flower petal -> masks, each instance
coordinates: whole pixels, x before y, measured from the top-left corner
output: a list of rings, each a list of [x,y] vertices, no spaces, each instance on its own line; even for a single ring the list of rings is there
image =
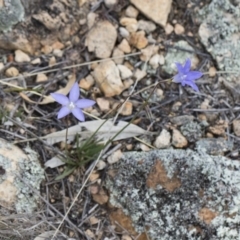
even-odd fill
[[[54,99],[55,101],[62,105],[67,105],[69,102],[69,100],[65,95],[57,93],[52,93],[50,94]]]
[[[75,108],[72,110],[72,114],[80,121],[85,121],[85,117],[81,109],[79,108]]]
[[[194,90],[198,92],[199,92],[198,86],[194,83],[196,82],[190,81],[186,81],[185,84],[188,85]]]
[[[187,59],[184,65],[183,70],[183,71],[185,74],[189,72],[191,68],[191,60],[189,59]]]
[[[68,107],[64,106],[59,110],[58,115],[58,119],[62,118],[69,114],[71,111]]]
[[[198,71],[189,71],[191,72],[187,73],[187,77],[185,78],[189,81],[192,81],[197,79],[201,77],[202,77],[203,73]]]
[[[178,74],[174,76],[172,81],[176,83],[181,83],[182,81],[182,77],[181,79],[182,74],[180,73],[178,73]]]
[[[70,101],[75,103],[79,98],[80,93],[79,91],[79,87],[77,83],[78,82],[75,82],[70,91],[69,95],[69,99]]]
[[[180,63],[176,62],[175,64],[179,73],[183,73],[184,69],[182,65]]]
[[[87,99],[82,99],[78,100],[75,104],[78,108],[86,108],[90,107],[96,103],[95,101]]]

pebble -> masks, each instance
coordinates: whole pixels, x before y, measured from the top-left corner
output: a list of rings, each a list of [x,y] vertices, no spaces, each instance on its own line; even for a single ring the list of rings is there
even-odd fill
[[[240,119],[235,119],[233,122],[233,130],[236,136],[240,137]]]
[[[4,67],[4,65],[1,61],[0,64],[0,72]]]
[[[127,40],[125,39],[124,38],[118,46],[119,49],[125,53],[130,53],[131,52],[131,48]]]
[[[94,13],[95,12],[92,12],[88,13],[87,17],[87,21],[88,29],[90,29],[94,26],[95,22],[98,17],[98,14]]]
[[[112,58],[113,57],[112,61],[113,60],[116,64],[122,64],[124,62],[124,58],[122,57],[123,58],[119,58],[117,57],[124,56],[124,52],[120,49],[117,47],[113,50]],[[118,58],[115,58],[116,57]]]
[[[152,22],[151,21],[139,20],[138,23],[138,29],[141,30],[142,30],[149,34],[149,33],[153,32],[156,28],[156,24],[155,24]]]
[[[131,5],[129,6],[128,6],[125,12],[125,14],[127,17],[134,18],[136,19],[139,13],[139,11]]]
[[[41,63],[41,59],[39,58],[37,58],[33,60],[30,62],[34,65],[40,64]]]
[[[128,89],[130,86],[134,84],[134,81],[132,79],[128,79],[123,82],[124,85],[124,89]]]
[[[185,31],[184,27],[181,25],[177,23],[174,27],[174,30],[175,34],[180,35],[184,33]]]
[[[228,127],[228,122],[224,120],[220,120],[215,126],[210,126],[208,130],[212,133],[219,136],[225,136],[226,134],[226,130]]]
[[[111,155],[107,158],[108,163],[111,164],[118,162],[121,158],[122,156],[123,155],[121,150],[118,150],[116,151]]]
[[[149,61],[152,56],[158,52],[159,48],[159,46],[151,45],[141,50],[142,55],[141,53],[140,58],[143,61]]]
[[[101,110],[101,111],[106,112],[108,112],[110,109],[110,104],[109,100],[108,100],[105,98],[97,98],[96,101],[98,105]]]
[[[138,23],[136,19],[134,18],[124,17],[120,19],[120,24],[125,27],[126,27],[126,28],[129,33],[136,32],[138,28]]]
[[[55,42],[51,45],[52,49],[59,49],[60,50],[64,48],[64,44],[60,43],[62,42],[57,41]]]
[[[209,70],[209,76],[211,77],[215,77],[216,75],[217,70],[216,69],[215,67],[210,67]]]
[[[112,7],[118,3],[118,0],[104,0],[104,4],[105,4],[107,8],[111,8]]]
[[[139,31],[137,32],[133,32],[130,37],[130,44],[134,46],[135,47],[140,50],[141,49],[145,48],[148,44],[148,41],[146,37],[145,36],[145,32],[143,31]]]
[[[119,32],[122,37],[127,39],[128,37],[129,39],[130,34],[126,28],[122,27],[120,27],[119,30]]]
[[[48,78],[45,74],[41,73],[39,73],[38,75],[37,73],[36,81],[37,83],[47,81],[48,79]]]
[[[56,60],[55,56],[52,56],[49,60],[49,64],[48,62],[49,66],[52,66],[56,64]]]
[[[105,20],[106,21],[100,21],[95,24],[89,31],[86,37],[85,45],[88,47],[88,51],[90,52],[94,52],[97,58],[109,58],[111,55],[113,48],[114,50],[115,43],[117,39],[117,32],[115,27],[109,22]]]
[[[167,22],[168,14],[170,13],[172,2],[172,0],[130,0],[130,2],[148,18],[152,20],[161,26],[165,26]]]
[[[20,63],[23,62],[30,62],[31,60],[29,56],[30,55],[28,55],[22,51],[20,50],[16,50],[15,53],[15,61]]]
[[[163,129],[160,134],[156,139],[154,143],[154,145],[156,148],[161,149],[168,148],[170,145],[171,136],[169,132],[170,131],[168,131],[165,129]]]
[[[175,129],[173,129],[172,140],[172,145],[176,147],[177,148],[181,148],[186,147],[188,143],[187,139],[183,136],[179,130]]]
[[[125,79],[131,77],[133,74],[131,70],[125,66],[123,65],[117,65],[118,68],[120,72],[121,79]]]
[[[177,116],[170,119],[170,121],[174,124],[178,126],[180,126],[187,123],[191,121],[193,121],[194,117],[191,115],[180,115],[182,116]]]
[[[5,71],[5,75],[8,77],[15,77],[19,75],[19,73],[18,69],[15,68],[15,67],[11,67],[9,68]]]
[[[98,170],[102,170],[102,169],[106,168],[106,164],[103,160],[99,160],[99,161],[96,167],[97,167]]]
[[[102,62],[96,67],[92,73],[92,75],[96,81],[100,88],[103,93],[104,93],[105,97],[110,97],[118,95],[124,90],[124,86],[121,80],[118,68],[112,60]]]
[[[170,35],[174,30],[174,28],[171,24],[167,23],[165,27],[165,31],[166,35]]]
[[[121,111],[120,114],[124,116],[130,116],[132,113],[133,108],[133,104],[130,102],[128,101],[124,103],[124,106]]]
[[[58,57],[62,57],[63,55],[63,51],[59,49],[54,49],[53,52],[54,56]]]
[[[44,45],[41,49],[41,52],[45,54],[49,54],[53,51],[52,47],[48,45]]]
[[[149,63],[153,68],[154,69],[158,68],[159,65],[163,65],[165,61],[164,57],[163,56],[159,54],[154,54],[156,55],[153,55],[149,61]]]
[[[147,75],[146,71],[142,70],[138,68],[137,68],[134,74],[135,79],[138,81],[142,79]]]
[[[79,87],[84,89],[86,90],[90,90],[92,86],[93,86],[95,82],[94,78],[90,75],[89,75],[85,78],[81,79],[79,83]]]

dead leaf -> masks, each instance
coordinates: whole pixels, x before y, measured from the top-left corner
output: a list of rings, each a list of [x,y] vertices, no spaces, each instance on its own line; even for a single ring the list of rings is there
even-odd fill
[[[97,120],[85,122],[82,122],[74,126],[68,128],[68,142],[72,142],[76,135],[77,134],[79,134],[79,140],[80,142],[89,138],[93,133],[97,131],[96,136],[98,140],[106,140],[110,139],[116,135],[118,132],[119,134],[114,140],[128,139],[129,138],[144,134],[149,134],[149,132],[133,124],[129,124],[129,123],[124,121],[120,121],[115,125],[114,126],[112,120],[108,119],[110,120],[104,121],[106,120]],[[66,133],[66,129],[60,131],[49,134],[41,138],[46,140],[49,144],[53,144],[61,141],[65,141]],[[119,132],[125,127],[126,127],[120,134]],[[83,129],[83,127],[87,129],[85,132]],[[101,128],[98,130],[99,126]]]
[[[43,100],[41,102],[37,102],[30,99],[24,92],[20,92],[19,95],[26,101],[30,103],[42,105],[54,102],[55,100],[50,96],[52,95],[47,96],[43,95]],[[67,95],[69,92],[74,83],[75,83],[76,79],[76,75],[74,74],[70,76],[69,75],[69,80],[67,84],[64,88],[62,88],[55,92],[56,93],[60,93],[64,95]]]
[[[42,233],[33,239],[36,240],[45,240],[49,239],[54,235],[55,231],[49,231]]]
[[[44,165],[46,167],[55,168],[61,166],[65,164],[66,163],[62,161],[58,156],[54,156],[54,157],[47,161]]]

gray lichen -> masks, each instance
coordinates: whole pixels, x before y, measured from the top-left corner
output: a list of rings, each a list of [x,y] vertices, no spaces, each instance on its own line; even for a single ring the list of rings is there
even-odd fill
[[[165,57],[165,63],[162,68],[163,68],[164,71],[169,74],[173,74],[176,71],[175,62],[180,62],[178,63],[184,64],[187,59],[189,58],[193,61],[195,58],[194,49],[185,41],[180,41],[176,43],[172,46],[174,47],[169,49],[166,56]]]
[[[12,26],[23,20],[24,16],[24,8],[21,2],[21,0],[4,0],[4,7],[0,8],[0,33],[1,31],[5,32],[11,30]]]
[[[110,192],[110,201],[112,205],[122,208],[125,214],[130,216],[136,231],[143,232],[148,228],[148,234],[152,240],[174,240],[179,239],[200,240],[235,240],[240,239],[240,163],[220,156],[211,156],[203,152],[196,153],[190,150],[173,150],[159,150],[148,152],[133,152],[125,153],[122,159],[112,167],[118,171],[114,178],[109,178],[106,185]],[[146,185],[146,180],[156,160],[161,160],[169,178],[173,177],[176,173],[181,182],[181,186],[172,192],[169,192],[160,185],[155,189],[148,188]],[[217,216],[208,224],[200,219],[198,213],[201,208],[207,208],[217,213]]]
[[[191,121],[185,124],[180,127],[181,133],[186,137],[189,142],[194,142],[201,138],[202,134],[202,127],[196,122]]]
[[[227,71],[235,71],[239,72],[240,64],[240,14],[239,1],[238,1],[238,6],[234,6],[229,0],[212,0],[210,4],[203,8],[199,13],[199,20],[201,23],[199,30],[199,34],[202,42],[208,51],[213,57],[216,61],[218,65],[219,69]],[[227,74],[228,80],[233,78],[233,74]]]

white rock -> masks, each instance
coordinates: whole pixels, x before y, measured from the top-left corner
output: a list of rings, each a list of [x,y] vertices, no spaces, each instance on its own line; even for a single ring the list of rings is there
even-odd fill
[[[119,32],[122,37],[127,39],[130,35],[129,31],[125,28],[124,27],[120,27],[119,30]]]
[[[155,70],[159,65],[163,65],[165,61],[163,56],[159,54],[156,54],[152,56],[149,62],[149,63]]]
[[[48,80],[48,78],[45,74],[41,73],[39,73],[38,75],[37,73],[36,82],[43,82]]]
[[[113,58],[112,60],[117,64],[122,64],[124,60],[124,58],[120,56],[124,56],[124,52],[120,49],[117,47],[116,47],[113,52],[112,56]],[[121,58],[118,58],[119,56]],[[115,58],[116,56],[117,58]]]
[[[4,65],[1,61],[0,64],[0,72],[4,67]]]
[[[119,49],[125,53],[130,53],[131,52],[131,48],[127,40],[125,39],[124,38],[118,46]]]
[[[112,60],[102,62],[96,67],[92,73],[93,76],[97,83],[99,87],[106,97],[111,97],[117,95],[118,95],[124,90],[124,86],[121,80],[118,68]]]
[[[173,129],[172,141],[172,145],[176,147],[177,148],[181,148],[186,147],[188,143],[187,139],[183,136],[179,130],[175,129]]]
[[[121,78],[124,79],[131,77],[133,74],[131,70],[125,66],[123,65],[117,65],[118,68],[120,72]]]
[[[29,56],[27,54],[20,50],[16,50],[15,53],[15,61],[20,63],[23,62],[30,62],[31,60]]]
[[[164,27],[166,25],[167,21],[168,15],[170,12],[171,8],[172,0],[130,0],[131,3],[135,5],[137,9],[141,11],[144,15],[158,24]]]
[[[98,170],[104,170],[102,169],[106,168],[106,164],[103,160],[99,160],[99,161],[96,167],[97,167]]]
[[[41,59],[39,58],[37,58],[33,60],[30,62],[34,65],[40,64],[41,63]]]
[[[154,143],[154,146],[159,149],[168,148],[170,145],[171,136],[169,132],[165,129],[163,129],[160,134],[156,139]]]
[[[134,18],[124,17],[120,19],[120,24],[124,26],[125,26],[128,31],[128,32],[132,33],[130,32],[136,32],[138,28],[138,24],[136,19]]]
[[[112,7],[118,3],[118,0],[104,0],[104,4],[105,4],[107,8],[111,8]]]
[[[131,5],[129,6],[128,6],[125,12],[126,16],[131,18],[135,18],[136,19],[139,13],[139,11]]]
[[[90,30],[94,25],[96,19],[97,19],[98,16],[99,15],[93,12],[89,12],[87,16],[87,21],[88,29]]]
[[[19,75],[19,73],[18,69],[15,68],[15,67],[11,67],[9,68],[5,71],[5,75],[8,77],[15,77]]]
[[[109,156],[107,160],[109,164],[112,164],[117,162],[121,159],[122,155],[122,151],[120,150],[115,151],[111,156]]]
[[[63,55],[63,51],[59,49],[55,49],[54,48],[53,53],[56,57],[62,57]]]
[[[138,68],[137,68],[134,74],[134,78],[135,76],[136,80],[138,80],[138,81],[142,79],[147,75],[146,71],[142,70]]]
[[[146,33],[150,33],[153,32],[156,28],[156,24],[154,24],[154,23],[150,21],[149,21],[142,20],[138,21],[138,29],[145,31]]]
[[[86,39],[85,44],[88,48],[89,53],[90,52],[95,52],[96,57],[99,58],[106,58],[110,57],[116,41],[117,37],[117,32],[115,28],[110,22],[106,21],[100,21],[92,27],[88,33]]]
[[[174,30],[175,34],[179,35],[183,34],[185,30],[183,26],[177,23],[174,27]]]
[[[110,109],[110,104],[109,100],[108,100],[105,98],[97,98],[96,101],[98,105],[101,110],[101,111],[106,112],[108,112]]]
[[[174,28],[171,24],[167,23],[165,27],[165,31],[166,35],[168,35],[172,33],[174,29]]]

